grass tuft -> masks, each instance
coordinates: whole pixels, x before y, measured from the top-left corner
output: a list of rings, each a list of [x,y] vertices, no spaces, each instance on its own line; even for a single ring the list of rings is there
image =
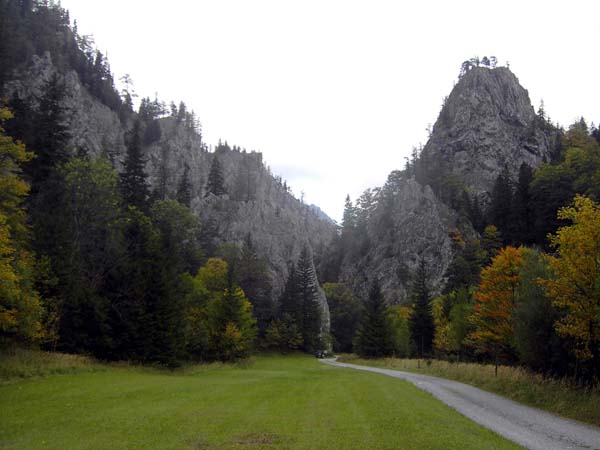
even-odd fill
[[[5,382],[12,380],[57,374],[73,373],[87,371],[104,370],[103,366],[92,358],[80,355],[76,355],[54,352],[46,352],[38,350],[14,347],[0,350],[0,381]]]

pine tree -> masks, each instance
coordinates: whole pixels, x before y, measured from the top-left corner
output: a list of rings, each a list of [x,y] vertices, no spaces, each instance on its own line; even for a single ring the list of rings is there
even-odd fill
[[[254,315],[257,319],[258,328],[261,333],[264,332],[268,324],[273,318],[273,304],[271,298],[271,293],[272,287],[266,260],[258,256],[255,249],[250,234],[245,239],[240,255],[237,273],[238,282],[253,306]]]
[[[211,195],[219,196],[227,194],[224,184],[224,178],[222,169],[220,164],[219,159],[216,154],[213,154],[213,159],[208,177],[206,189],[206,196]]]
[[[519,170],[519,174],[518,183],[515,190],[512,211],[511,209],[510,223],[512,242],[515,244],[521,244],[528,245],[532,244],[535,238],[533,234],[534,230],[534,220],[531,202],[531,196],[529,186],[533,179],[533,172],[530,166],[523,162]]]
[[[135,122],[127,148],[127,152],[124,164],[124,171],[121,175],[121,190],[125,203],[136,207],[143,211],[148,211],[149,187],[147,181],[147,175],[144,170],[145,164],[142,154],[142,149],[140,135],[140,123],[139,120]]]
[[[192,186],[189,177],[189,167],[186,163],[182,177],[178,186],[176,198],[182,204],[190,208],[192,196]]]
[[[393,350],[393,334],[387,311],[386,303],[377,280],[372,285],[367,300],[365,301],[362,316],[354,342],[354,349],[360,356],[367,357],[379,357],[391,355]]]
[[[497,178],[494,185],[491,196],[491,201],[488,213],[488,222],[496,226],[504,238],[505,242],[511,242],[510,227],[512,203],[512,196],[513,196],[509,170],[506,165]]]
[[[411,298],[413,302],[413,311],[410,317],[410,323],[411,335],[419,356],[422,357],[431,353],[434,333],[434,325],[430,302],[431,300],[431,295],[428,284],[428,280],[427,267],[425,259],[421,258],[416,272],[411,291]]]
[[[32,147],[37,156],[26,167],[26,172],[30,177],[32,184],[32,194],[35,195],[46,181],[56,166],[67,161],[69,157],[69,152],[67,146],[70,136],[66,123],[66,111],[62,103],[65,96],[65,87],[57,75],[54,75],[47,83],[44,89],[44,94],[40,102],[39,109],[34,118],[35,123]]]
[[[321,339],[321,308],[319,301],[318,283],[311,254],[307,246],[305,246],[302,251],[297,266],[297,291],[302,313],[301,330],[303,338],[305,351],[310,352],[320,350],[322,346]]]
[[[288,271],[288,277],[282,294],[279,301],[279,307],[278,316],[282,318],[287,315],[291,320],[299,326],[302,322],[302,311],[298,293],[298,287],[296,267],[296,264],[291,264]]]

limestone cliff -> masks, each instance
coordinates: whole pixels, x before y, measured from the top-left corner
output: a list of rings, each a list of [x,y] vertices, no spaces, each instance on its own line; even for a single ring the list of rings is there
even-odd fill
[[[272,274],[273,298],[277,298],[287,277],[289,263],[296,260],[303,246],[308,243],[316,258],[324,252],[337,231],[336,224],[318,209],[304,204],[289,193],[279,177],[275,177],[263,163],[262,154],[223,147],[215,153],[208,152],[199,134],[170,116],[156,120],[160,131],[157,138],[144,147],[147,171],[152,190],[160,196],[173,196],[186,169],[192,189],[191,209],[200,217],[205,232],[210,227],[212,245],[216,247],[221,242],[242,242],[250,234],[258,254],[268,260]],[[48,52],[43,57],[34,56],[30,64],[14,74],[5,87],[5,95],[27,101],[34,109],[50,79],[57,74],[65,88],[64,106],[67,112],[65,120],[71,135],[70,150],[74,153],[82,150],[91,155],[106,154],[119,170],[125,157],[125,138],[132,125],[134,115],[121,119],[117,113],[101,103],[82,86],[76,72],[59,73]],[[206,195],[206,184],[211,163],[215,157],[219,158],[223,173],[227,194],[222,196]],[[329,312],[324,295],[319,295],[325,317],[324,323],[329,324]]]
[[[500,67],[492,69],[485,67],[476,67],[464,74],[447,98],[421,155],[424,164],[429,165],[429,170],[436,168],[441,172],[450,172],[461,180],[471,193],[485,200],[501,170],[506,165],[512,174],[517,174],[522,162],[536,169],[541,163],[551,161],[559,143],[558,131],[535,113],[527,91],[519,83],[518,79],[508,68]]]
[[[378,277],[389,303],[406,301],[411,277],[421,256],[426,261],[431,288],[439,293],[445,282],[444,275],[453,257],[452,245],[448,232],[459,229],[464,235],[475,235],[473,228],[465,216],[452,209],[452,201],[462,190],[485,207],[498,174],[506,165],[515,180],[522,162],[534,168],[554,157],[560,141],[560,132],[534,112],[528,93],[519,83],[515,75],[507,68],[476,67],[463,75],[447,98],[432,131],[430,138],[416,161],[403,172],[392,172],[385,187],[376,190],[372,211],[368,213],[361,252],[345,254],[341,277],[358,293],[364,293],[369,281]]]

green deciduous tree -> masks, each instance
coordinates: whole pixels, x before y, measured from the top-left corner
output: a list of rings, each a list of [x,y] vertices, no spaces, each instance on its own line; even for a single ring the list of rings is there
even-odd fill
[[[360,318],[361,306],[359,302],[348,288],[342,283],[325,283],[323,287],[329,306],[331,321],[330,331],[333,338],[333,350],[340,352],[352,352],[352,342],[357,329]]]

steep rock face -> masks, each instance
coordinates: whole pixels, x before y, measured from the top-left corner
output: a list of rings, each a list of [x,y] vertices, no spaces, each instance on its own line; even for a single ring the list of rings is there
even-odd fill
[[[492,68],[478,67],[467,72],[458,82],[447,99],[435,124],[430,138],[422,153],[426,164],[436,165],[443,170],[448,170],[462,181],[472,192],[484,199],[492,189],[495,179],[506,164],[511,173],[516,175],[522,162],[536,169],[542,162],[549,161],[556,150],[559,140],[557,130],[536,115],[530,101],[528,93],[520,84],[515,75],[506,67]]]
[[[264,164],[260,153],[227,149],[213,153],[208,152],[199,134],[169,116],[158,120],[160,138],[144,147],[147,171],[152,189],[160,196],[174,196],[186,168],[192,189],[192,210],[200,217],[203,228],[211,228],[213,245],[225,242],[242,242],[249,234],[259,255],[267,259],[272,273],[273,297],[278,298],[288,274],[288,264],[297,259],[302,247],[308,243],[316,257],[325,252],[337,230],[335,223],[320,212],[294,198],[283,186],[280,179],[273,176]],[[125,138],[131,123],[123,124],[116,113],[102,104],[82,86],[76,73],[71,71],[63,75],[58,73],[48,53],[42,57],[35,56],[27,69],[15,74],[12,81],[6,85],[5,94],[27,100],[35,108],[44,91],[44,86],[57,74],[65,87],[64,106],[66,110],[65,121],[71,135],[70,151],[84,150],[91,155],[107,154],[117,169],[121,168],[126,153]],[[219,158],[223,172],[227,195],[217,197],[206,194],[206,183],[212,162],[215,157]],[[320,294],[325,324],[329,325],[329,312],[325,296]]]
[[[342,273],[342,279],[352,286],[353,291],[364,297],[368,287],[374,278],[378,279],[389,303],[400,303],[406,300],[411,281],[411,276],[415,271],[421,257],[426,261],[430,284],[434,291],[439,292],[444,282],[444,274],[453,257],[452,243],[448,233],[454,229],[461,229],[467,236],[474,233],[469,225],[460,220],[457,214],[438,199],[429,186],[423,186],[414,179],[401,174],[393,185],[386,185],[376,196],[377,205],[368,218],[367,229],[368,251],[360,257],[351,256],[346,259]]]
[[[21,99],[29,101],[35,107],[43,95],[45,86],[56,74],[65,87],[65,96],[63,103],[66,113],[65,119],[71,136],[71,151],[84,150],[93,155],[104,153],[108,155],[113,162],[119,163],[119,156],[124,154],[125,150],[124,139],[124,130],[116,113],[93,97],[81,84],[77,75],[73,70],[64,75],[60,75],[52,62],[51,55],[47,52],[44,56],[40,57],[34,55],[31,63],[26,70],[19,71],[5,88],[5,93],[8,97],[15,96]]]
[[[387,300],[392,303],[406,300],[412,275],[415,271],[419,258],[423,257],[427,264],[430,286],[439,293],[445,282],[444,275],[453,258],[452,243],[448,232],[459,229],[466,237],[476,235],[467,220],[441,201],[450,176],[452,183],[462,185],[468,193],[475,196],[484,203],[488,201],[496,178],[506,165],[515,179],[523,162],[534,168],[552,159],[559,143],[560,135],[555,128],[535,113],[526,90],[520,85],[515,75],[506,68],[491,68],[479,67],[471,70],[462,76],[446,101],[432,131],[431,137],[422,151],[414,172],[392,173],[385,186],[378,191],[375,210],[367,218],[367,242],[361,255],[349,255],[345,257],[342,278],[352,285],[355,292],[364,293],[369,281],[375,277],[380,280]]]

